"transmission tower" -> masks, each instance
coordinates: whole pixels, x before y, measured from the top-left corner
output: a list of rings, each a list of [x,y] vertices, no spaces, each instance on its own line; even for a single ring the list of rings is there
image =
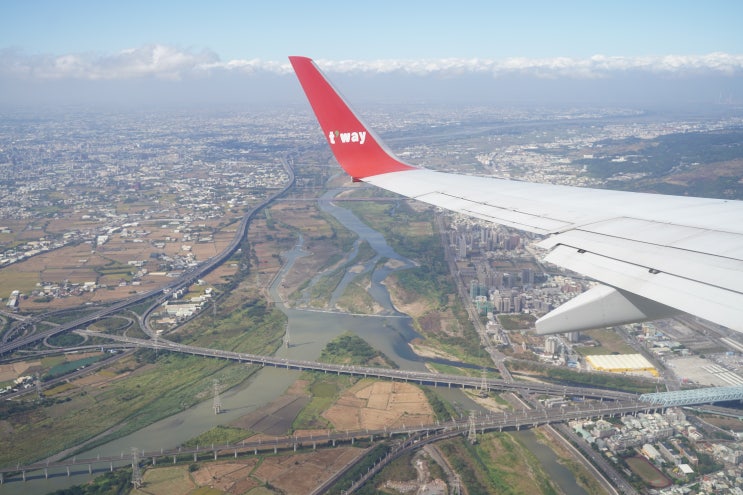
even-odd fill
[[[468,439],[471,444],[475,444],[477,441],[476,432],[475,415],[475,411],[471,409],[469,416],[469,424]]]
[[[461,495],[461,486],[460,479],[458,474],[454,474],[452,481],[452,489],[451,491],[452,495]]]
[[[37,395],[38,400],[43,398],[43,390],[42,383],[38,374],[34,377],[36,378],[35,383]]]
[[[290,347],[290,330],[289,323],[287,323],[286,326],[285,334],[284,339],[284,344],[287,349]]]
[[[139,489],[142,485],[142,476],[139,464],[139,453],[136,447],[131,447],[132,459],[132,483],[135,489]]]
[[[222,412],[222,408],[221,399],[219,391],[219,383],[217,379],[213,379],[213,395],[214,393],[213,405],[214,413],[218,415]]]
[[[481,373],[481,382],[478,395],[481,397],[486,397],[488,393],[487,378],[487,370],[484,366]]]

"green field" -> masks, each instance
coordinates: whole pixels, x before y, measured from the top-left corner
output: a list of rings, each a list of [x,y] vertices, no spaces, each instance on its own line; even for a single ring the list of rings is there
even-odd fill
[[[625,461],[632,472],[636,474],[650,487],[656,489],[664,488],[669,486],[673,483],[644,457],[632,457],[625,459]]]
[[[576,352],[584,356],[593,355],[616,354],[635,354],[637,351],[627,344],[620,332],[612,329],[602,329],[598,330],[592,330],[584,333],[600,344],[598,347],[576,346],[574,348]]]

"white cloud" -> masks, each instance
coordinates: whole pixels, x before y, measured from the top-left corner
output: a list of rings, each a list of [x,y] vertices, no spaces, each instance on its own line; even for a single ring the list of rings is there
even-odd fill
[[[562,57],[531,59],[527,58],[509,58],[501,60],[481,59],[396,60],[358,61],[317,61],[326,72],[404,73],[422,75],[449,75],[483,73],[496,77],[511,74],[531,75],[539,77],[565,77],[588,78],[604,77],[615,73],[638,71],[660,74],[686,74],[712,72],[717,73],[732,74],[743,71],[743,55],[734,55],[722,53],[714,53],[706,55],[674,55],[654,57],[613,57],[598,55],[582,59]]]
[[[48,55],[27,55],[11,50],[0,51],[0,73],[38,79],[64,79],[113,80],[152,77],[163,79],[179,79],[203,66],[219,61],[217,55],[208,51],[195,52],[162,45],[148,45],[139,48],[123,50],[111,55],[100,55],[91,53],[56,56]]]
[[[487,74],[497,77],[514,74],[548,78],[602,78],[631,71],[658,74],[701,74],[734,75],[743,72],[743,55],[712,53],[705,55],[673,55],[649,57],[624,57],[597,55],[587,58],[556,57],[535,59],[525,58],[509,58],[500,60],[455,58],[414,60],[397,60],[393,59],[366,61],[352,60],[319,60],[318,64],[328,73],[394,74],[429,75],[448,77],[470,74]],[[215,53],[207,50],[197,51],[162,45],[149,45],[105,55],[91,53],[60,55],[28,55],[9,49],[0,51],[0,76],[44,80],[57,79],[110,80],[145,78],[176,80],[191,77],[198,77],[221,72],[291,74],[289,61],[267,61],[256,59],[221,61]]]

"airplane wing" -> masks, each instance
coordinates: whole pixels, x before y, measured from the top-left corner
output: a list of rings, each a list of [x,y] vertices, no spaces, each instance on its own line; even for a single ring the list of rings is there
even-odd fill
[[[357,116],[310,58],[288,57],[336,159],[352,178],[426,203],[481,219],[546,236],[538,245],[549,251],[545,260],[595,279],[602,283],[559,307],[536,322],[537,332],[543,334],[590,329],[662,318],[686,312],[743,333],[743,201],[737,201],[626,192],[524,182],[439,172],[413,166],[398,159]]]

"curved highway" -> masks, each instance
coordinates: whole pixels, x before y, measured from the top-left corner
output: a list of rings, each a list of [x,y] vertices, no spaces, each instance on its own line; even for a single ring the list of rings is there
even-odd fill
[[[282,158],[282,165],[289,176],[287,184],[279,191],[246,213],[241,220],[235,236],[229,245],[222,252],[189,271],[163,287],[135,295],[88,315],[45,331],[23,336],[10,341],[0,344],[0,355],[10,353],[18,349],[44,340],[54,335],[76,329],[152,297],[160,295],[155,304],[159,304],[169,297],[165,292],[176,291],[182,287],[190,285],[207,273],[223,263],[236,252],[246,235],[249,224],[256,213],[289,190],[295,182],[295,172],[286,160]]]

